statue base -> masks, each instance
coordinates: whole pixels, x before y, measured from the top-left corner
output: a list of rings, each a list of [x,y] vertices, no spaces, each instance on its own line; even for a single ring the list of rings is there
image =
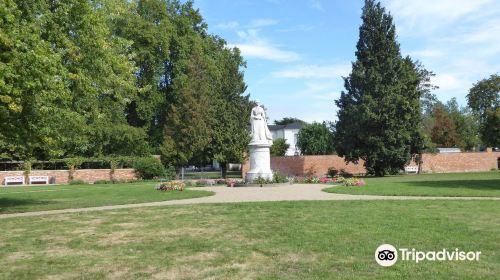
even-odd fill
[[[253,183],[255,179],[260,178],[271,180],[273,179],[273,173],[270,167],[270,150],[271,144],[267,142],[252,142],[248,145],[249,147],[250,163],[250,170],[246,173],[245,182],[248,183]]]

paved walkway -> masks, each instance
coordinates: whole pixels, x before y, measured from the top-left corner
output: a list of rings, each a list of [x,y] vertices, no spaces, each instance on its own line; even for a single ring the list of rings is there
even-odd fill
[[[0,215],[0,219],[16,217],[41,216],[46,215],[96,211],[148,207],[152,207],[172,205],[219,203],[253,202],[266,201],[300,201],[323,200],[423,200],[500,200],[500,197],[437,197],[415,196],[387,196],[337,194],[322,192],[326,185],[312,184],[291,185],[285,184],[283,185],[259,187],[239,187],[235,188],[221,187],[205,187],[201,189],[215,192],[215,195],[206,197],[188,199],[132,204],[103,206],[99,207],[80,208],[42,211],[21,213],[6,214]]]

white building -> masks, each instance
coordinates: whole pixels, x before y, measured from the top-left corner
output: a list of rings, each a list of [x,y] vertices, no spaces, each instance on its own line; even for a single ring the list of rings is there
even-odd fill
[[[297,141],[297,137],[299,130],[305,125],[300,123],[294,123],[286,125],[268,125],[269,130],[272,134],[273,140],[281,138],[285,139],[287,144],[289,144],[289,148],[285,155],[288,156],[300,155],[300,150],[296,147]]]

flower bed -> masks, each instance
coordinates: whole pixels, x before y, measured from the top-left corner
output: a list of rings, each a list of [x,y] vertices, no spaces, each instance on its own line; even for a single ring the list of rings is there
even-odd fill
[[[156,190],[165,191],[183,191],[185,187],[185,185],[183,182],[179,181],[172,181],[168,182],[163,182],[156,185]]]
[[[226,186],[229,187],[235,187],[233,186],[244,184],[243,180],[235,179],[226,179],[225,182]]]
[[[298,183],[315,184],[319,183],[320,184],[340,184],[344,186],[364,186],[366,182],[362,179],[358,178],[346,178],[341,176],[333,177],[324,177],[308,176],[306,177],[289,177],[289,179],[288,179],[290,183]]]
[[[342,184],[344,186],[359,186],[357,187],[363,186],[365,185],[365,181],[363,179],[353,178],[347,178],[339,177],[338,179],[337,177],[337,182]]]
[[[184,181],[187,186],[205,187],[206,186],[225,185],[229,187],[233,187],[236,185],[244,184],[244,181],[241,179],[237,179],[231,178],[225,179],[219,178],[221,179],[206,179],[190,180]]]

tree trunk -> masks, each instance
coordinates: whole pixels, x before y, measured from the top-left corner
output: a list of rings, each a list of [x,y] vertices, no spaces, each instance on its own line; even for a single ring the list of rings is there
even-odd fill
[[[374,167],[375,176],[378,177],[384,177],[385,175],[385,170],[382,168],[378,167]]]
[[[225,179],[227,175],[227,163],[220,163],[221,173],[222,178]]]

